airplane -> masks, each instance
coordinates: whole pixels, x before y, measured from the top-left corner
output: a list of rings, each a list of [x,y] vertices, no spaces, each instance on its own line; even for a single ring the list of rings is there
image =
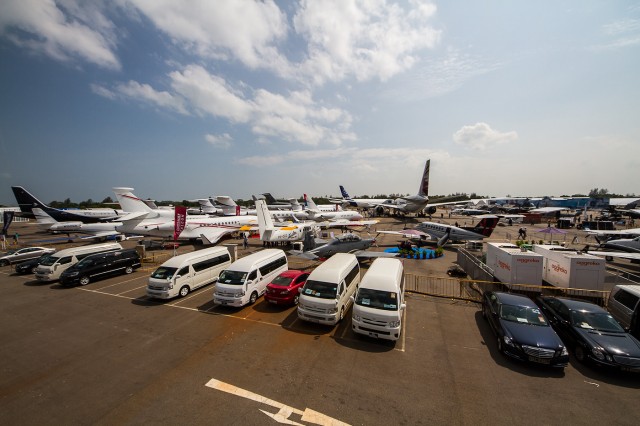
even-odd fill
[[[123,223],[116,227],[116,231],[126,234],[143,235],[172,239],[175,226],[173,212],[171,217],[158,215],[159,212],[150,208],[140,199],[131,193],[132,188],[124,188],[118,187],[112,189],[124,210],[131,213],[124,216],[119,220]],[[237,231],[241,231],[243,227],[250,227],[257,224],[257,217],[249,215],[224,217],[215,217],[191,216],[186,217],[185,227],[178,237],[178,240],[188,240],[201,239],[204,244],[215,244],[223,237]]]
[[[474,241],[481,240],[491,235],[499,220],[498,216],[492,215],[483,215],[481,216],[475,216],[480,220],[478,224],[472,227],[458,227],[451,225],[433,222],[421,222],[413,229],[409,229],[401,231],[376,231],[380,233],[401,235],[410,238],[418,238],[421,242],[432,241],[436,241],[438,248],[444,245],[449,241]],[[416,235],[416,231],[423,233]]]
[[[361,214],[354,210],[350,210],[334,211],[336,210],[324,211],[320,210],[311,197],[305,197],[308,207],[307,212],[309,218],[316,221],[336,221],[340,220],[353,221],[360,221],[364,218]]]
[[[265,199],[268,209],[291,210],[300,210],[301,206],[297,199],[289,199],[288,202],[276,200],[270,193],[263,193],[261,198]],[[254,201],[258,199],[254,194],[253,197]]]
[[[396,253],[391,253],[366,250],[375,243],[375,238],[363,238],[356,234],[350,233],[346,233],[338,236],[327,242],[318,245],[318,242],[310,239],[305,241],[305,248],[309,247],[306,251],[294,250],[289,251],[290,254],[312,260],[325,259],[336,253],[352,253],[360,259],[367,259],[379,257],[396,257]]]
[[[55,220],[59,222],[76,221],[84,223],[97,223],[115,219],[122,215],[124,211],[107,208],[85,209],[78,209],[68,210],[53,208],[43,203],[21,186],[11,186],[13,192],[21,211],[20,216],[35,218],[33,211],[34,207],[39,208],[48,214]]]
[[[428,159],[425,164],[425,166],[418,191],[416,195],[395,198],[391,203],[381,203],[376,206],[378,207],[386,208],[403,213],[418,213],[423,211],[427,206],[429,198],[428,194],[429,178],[430,160]],[[427,212],[431,214],[435,213],[435,207],[433,207]]]
[[[640,228],[634,228],[618,230],[599,230],[593,231],[587,228],[583,228],[590,236],[594,236],[595,239],[601,244],[612,238],[627,239],[627,238],[631,239],[640,236]]]
[[[65,234],[76,233],[87,234],[94,238],[102,239],[123,237],[116,229],[116,226],[121,225],[121,222],[84,223],[79,221],[58,222],[50,215],[40,208],[34,207],[32,211],[36,219],[38,226],[45,229],[50,232],[55,233],[61,233]]]
[[[381,204],[386,204],[394,202],[391,198],[385,199],[375,199],[371,198],[359,199],[355,199],[351,198],[345,189],[343,185],[339,185],[340,190],[343,198],[341,199],[331,200],[332,202],[341,203],[343,206],[348,207],[346,206],[365,209],[374,208]]]
[[[259,199],[255,201],[258,221],[258,228],[261,241],[276,242],[286,241],[288,242],[303,241],[306,234],[317,234],[319,228],[316,222],[310,222],[293,224],[289,226],[276,227],[274,225],[270,209],[269,211],[265,200]]]
[[[634,238],[610,239],[601,244],[600,247],[603,248],[633,253],[640,253],[640,236]]]

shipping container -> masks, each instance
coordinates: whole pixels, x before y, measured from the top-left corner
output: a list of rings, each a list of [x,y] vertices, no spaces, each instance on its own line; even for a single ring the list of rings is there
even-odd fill
[[[552,285],[557,287],[578,289],[599,290],[604,290],[605,273],[605,260],[599,257],[564,248],[554,245],[533,245],[533,251],[543,256],[543,280]]]
[[[540,286],[542,285],[542,275],[543,259],[542,255],[533,252],[509,243],[505,243],[487,242],[487,249],[486,264],[494,271],[494,277],[511,288],[510,284],[526,284]]]

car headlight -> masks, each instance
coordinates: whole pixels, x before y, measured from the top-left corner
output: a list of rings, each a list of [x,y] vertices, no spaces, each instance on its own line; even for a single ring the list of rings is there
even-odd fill
[[[333,314],[337,313],[337,306],[336,308],[332,308],[328,310],[328,313]]]
[[[568,356],[568,351],[566,347],[563,347],[561,352],[561,356]]]
[[[515,347],[515,343],[514,343],[512,338],[508,336],[504,335],[506,336],[503,336],[503,340],[506,345],[510,346]]]
[[[605,356],[602,350],[598,348],[593,348],[592,350],[592,354],[599,360],[603,361],[605,358]]]
[[[393,321],[389,322],[389,327],[392,328],[396,328],[400,326],[400,322],[399,320],[397,321]]]
[[[360,319],[362,318],[358,315],[353,315],[353,320],[358,321],[362,320]]]
[[[241,297],[245,295],[245,293],[246,292],[243,291],[235,293],[235,297]]]

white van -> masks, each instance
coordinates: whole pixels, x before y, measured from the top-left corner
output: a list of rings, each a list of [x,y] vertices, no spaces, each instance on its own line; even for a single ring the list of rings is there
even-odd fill
[[[344,318],[345,314],[352,302],[351,298],[360,282],[360,268],[355,255],[346,253],[336,253],[322,264],[312,271],[308,278],[306,283],[301,290],[297,312],[299,318],[303,320],[323,324],[334,325]]]
[[[184,297],[194,290],[217,280],[221,271],[231,264],[230,253],[226,247],[213,247],[176,256],[166,261],[153,272],[148,281],[147,296],[154,298],[167,299],[178,296]]]
[[[59,279],[62,272],[87,256],[93,254],[110,251],[121,250],[123,249],[120,243],[110,243],[96,244],[85,246],[65,249],[49,255],[40,261],[35,271],[35,278],[41,281],[53,281]]]
[[[255,303],[258,297],[265,293],[267,285],[281,272],[288,270],[288,263],[285,251],[278,249],[264,249],[237,260],[221,273],[213,294],[213,302],[217,304],[239,307]]]
[[[355,294],[352,315],[352,327],[354,332],[372,337],[393,341],[397,341],[401,334],[402,316],[405,307],[404,300],[404,275],[403,264],[399,259],[391,258],[378,258],[372,264],[364,276]]]
[[[615,285],[611,291],[608,300],[607,309],[614,318],[631,334],[640,340],[640,285]]]

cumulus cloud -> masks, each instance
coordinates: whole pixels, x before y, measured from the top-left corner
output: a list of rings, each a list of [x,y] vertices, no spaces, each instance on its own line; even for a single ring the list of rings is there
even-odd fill
[[[110,99],[132,99],[140,102],[147,103],[165,109],[174,111],[184,115],[188,114],[182,98],[174,95],[166,91],[157,91],[147,84],[143,84],[133,81],[115,84],[113,90],[97,84],[91,84],[91,90],[95,93],[103,97]]]
[[[204,139],[213,146],[218,148],[227,149],[231,146],[233,139],[228,133],[225,133],[221,135],[206,134]]]
[[[486,123],[479,122],[473,125],[464,126],[453,135],[453,139],[455,143],[462,145],[475,150],[484,150],[493,146],[496,145],[507,143],[517,140],[518,136],[515,131],[507,132],[501,132],[493,129]]]
[[[436,13],[436,6],[430,3],[415,0],[410,2],[411,8],[408,12],[399,5],[382,0],[332,0],[322,1],[304,0],[293,18],[294,29],[308,42],[308,57],[301,63],[300,68],[304,75],[313,78],[316,83],[327,81],[340,81],[347,77],[355,77],[359,82],[376,78],[383,81],[412,67],[416,60],[415,54],[420,50],[434,47],[439,41],[441,33],[426,23]]]
[[[67,0],[58,3],[65,6],[64,10],[52,0],[5,0],[2,4],[2,13],[0,13],[0,33],[20,47],[49,56],[57,60],[70,62],[79,58],[103,68],[119,70],[121,65],[114,52],[115,45],[114,26],[95,5],[80,7],[75,1]]]

